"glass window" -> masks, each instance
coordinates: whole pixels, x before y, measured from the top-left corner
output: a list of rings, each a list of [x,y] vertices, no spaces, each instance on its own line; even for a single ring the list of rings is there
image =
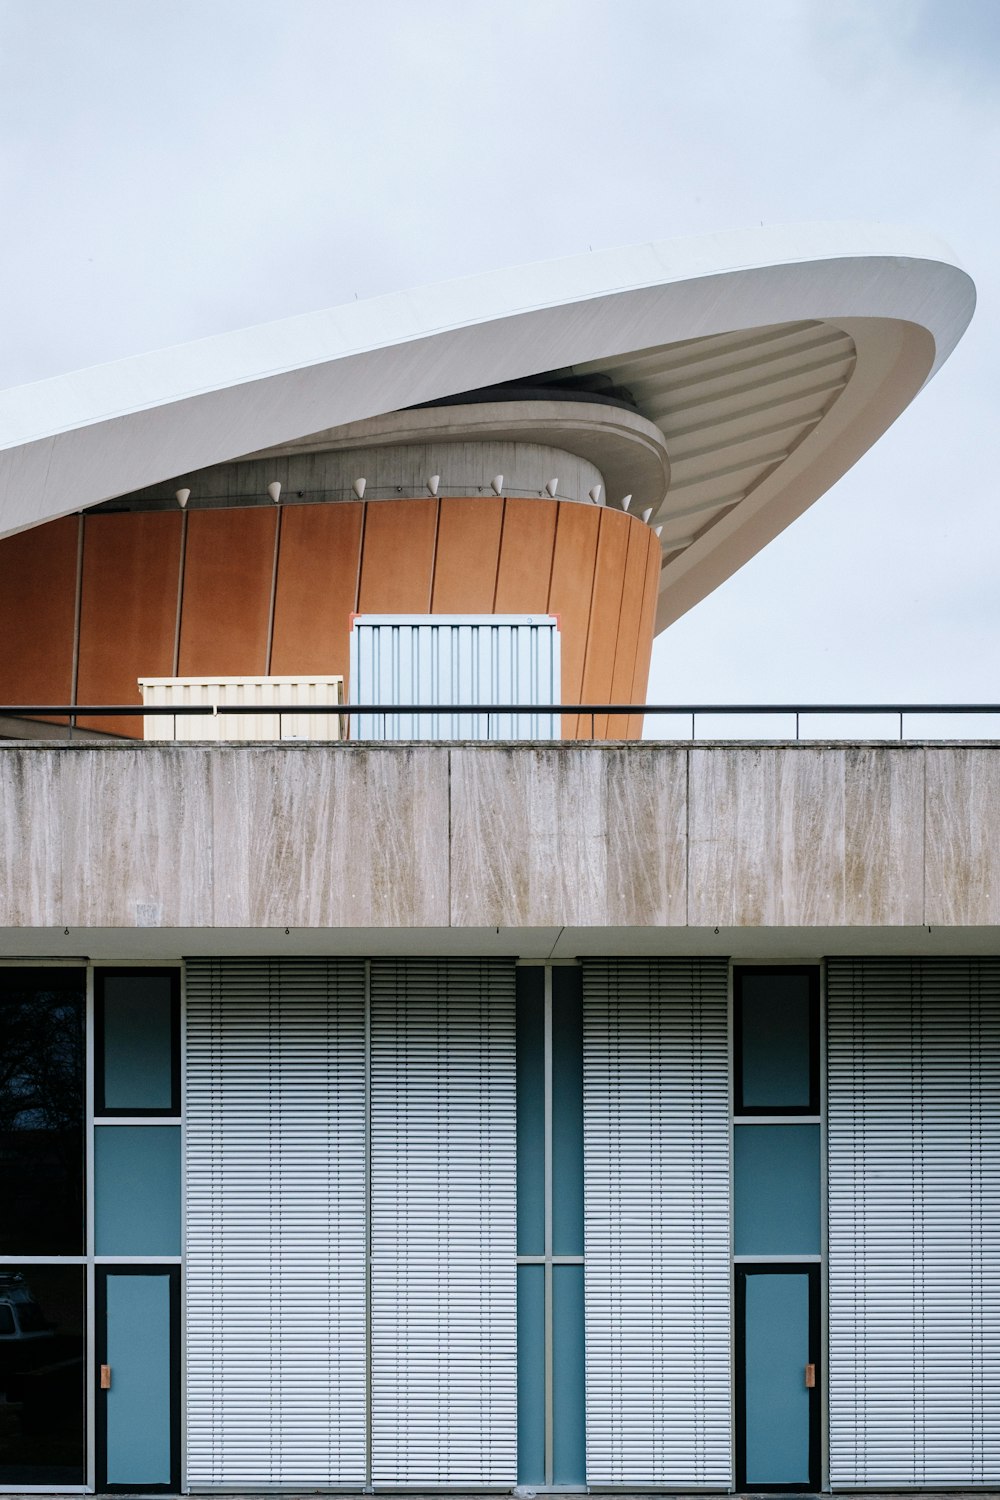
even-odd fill
[[[0,968],[0,1255],[59,1255],[84,1253],[84,1067],[85,975],[81,969]]]
[[[37,1486],[60,1487],[85,1484],[84,1362],[85,1338],[84,1295],[84,1267],[26,1265],[0,1267],[0,1485],[22,1487]]]
[[[584,1265],[553,1265],[553,1483],[583,1486],[586,1478],[585,1429]]]
[[[95,1248],[98,1255],[179,1255],[181,1246],[180,1163],[180,1127],[139,1124],[95,1127]]]
[[[818,1040],[818,975],[816,969],[749,969],[735,971],[735,1113],[813,1113],[819,1113]]]
[[[544,1288],[545,1268],[540,1263],[517,1266],[517,1373],[518,1395],[518,1480],[520,1484],[545,1485],[545,1292]]]
[[[96,1053],[95,1106],[96,1114],[179,1114],[179,980],[175,970],[134,970],[130,971],[98,971],[96,994]]]
[[[820,1138],[818,1125],[738,1124],[735,1129],[734,1174],[735,1224],[735,1253],[739,1255],[781,1255],[818,1254],[821,1248],[820,1211]]]
[[[542,1255],[545,1248],[545,1176],[544,971],[541,967],[523,966],[516,970],[517,1124],[516,1180],[517,1184],[517,1253],[521,1255]]]
[[[582,1255],[584,1250],[583,1044],[582,1027],[582,972],[574,966],[553,966],[552,974],[552,1248],[555,1255]]]

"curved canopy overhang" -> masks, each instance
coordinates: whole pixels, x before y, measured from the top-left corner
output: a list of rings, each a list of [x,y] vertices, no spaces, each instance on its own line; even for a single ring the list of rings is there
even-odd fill
[[[913,231],[864,226],[819,226],[788,230],[749,231],[702,240],[640,246],[517,268],[302,316],[117,362],[0,393],[0,536],[200,469],[321,435],[335,447],[342,428],[459,394],[553,371],[561,378],[598,376],[632,391],[638,413],[664,435],[663,485],[650,498],[664,554],[657,625],[661,630],[730,575],[832,485],[881,435],[950,353],[973,315],[974,284],[936,240]],[[581,416],[567,404],[564,447]],[[446,421],[460,421],[462,408],[449,407]]]

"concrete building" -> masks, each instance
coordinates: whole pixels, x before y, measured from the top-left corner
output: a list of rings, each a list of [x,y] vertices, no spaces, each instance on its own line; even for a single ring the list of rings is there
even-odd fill
[[[0,1485],[15,1490],[411,1489],[776,1490],[974,1489],[1000,1485],[1000,752],[993,744],[641,741],[651,640],[800,514],[879,437],[948,355],[973,313],[972,285],[938,245],[895,230],[829,228],[621,251],[497,274],[218,338],[0,394],[0,1185]],[[466,661],[468,632],[537,631],[520,678],[496,663],[446,679],[393,663],[390,705],[447,707],[459,681],[479,710],[416,740],[379,715],[316,715],[315,685],[349,677],[363,617],[444,641],[438,660]],[[241,691],[254,709],[297,708],[230,739],[223,715],[179,725],[205,738],[144,741],[140,679]],[[558,736],[542,742],[487,705],[529,706]]]

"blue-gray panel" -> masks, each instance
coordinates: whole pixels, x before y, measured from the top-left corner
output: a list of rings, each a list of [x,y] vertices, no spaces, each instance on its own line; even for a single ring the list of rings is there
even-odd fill
[[[750,1255],[791,1255],[820,1253],[821,1246],[820,1193],[820,1142],[818,1125],[747,1125],[736,1125],[734,1149],[735,1253]]]
[[[544,1313],[544,1267],[540,1265],[520,1265],[517,1269],[517,1369],[518,1483],[534,1485],[544,1484],[545,1398]]]
[[[171,1478],[170,1383],[170,1279],[162,1274],[107,1274],[107,1362],[111,1366],[112,1384],[107,1396],[107,1479],[109,1484],[139,1486],[169,1483]]]
[[[102,1255],[180,1255],[181,1247],[180,1127],[169,1125],[108,1125],[95,1127],[95,1251]]]
[[[586,1476],[585,1420],[584,1269],[582,1265],[558,1265],[553,1267],[553,1481],[557,1484],[584,1484]]]
[[[517,1149],[516,1176],[517,1211],[517,1254],[539,1255],[544,1253],[544,972],[541,967],[525,966],[517,969],[516,1033],[517,1043]]]
[[[746,1279],[745,1328],[746,1388],[746,1482],[748,1487],[785,1484],[809,1486],[809,1392],[805,1385],[805,1367],[809,1360],[809,1281],[807,1273],[747,1274]]]
[[[552,1135],[553,1163],[553,1253],[559,1255],[578,1255],[584,1252],[583,1047],[582,1030],[582,978],[579,968],[557,966],[552,970],[553,1106]]]
[[[809,979],[807,975],[766,973],[745,973],[742,978],[742,1093],[744,1106],[758,1108],[808,1107],[810,1100],[810,1030],[811,1012]]]
[[[108,976],[104,982],[104,1105],[110,1109],[170,1109],[173,1096],[173,1066],[171,976]]]

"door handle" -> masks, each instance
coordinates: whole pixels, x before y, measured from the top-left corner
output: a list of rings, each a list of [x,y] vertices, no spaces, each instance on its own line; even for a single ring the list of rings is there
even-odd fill
[[[100,1390],[110,1390],[112,1382],[111,1376],[112,1376],[111,1366],[103,1363],[100,1367]]]
[[[805,1387],[809,1389],[815,1388],[816,1382],[816,1366],[812,1362],[805,1365]]]

